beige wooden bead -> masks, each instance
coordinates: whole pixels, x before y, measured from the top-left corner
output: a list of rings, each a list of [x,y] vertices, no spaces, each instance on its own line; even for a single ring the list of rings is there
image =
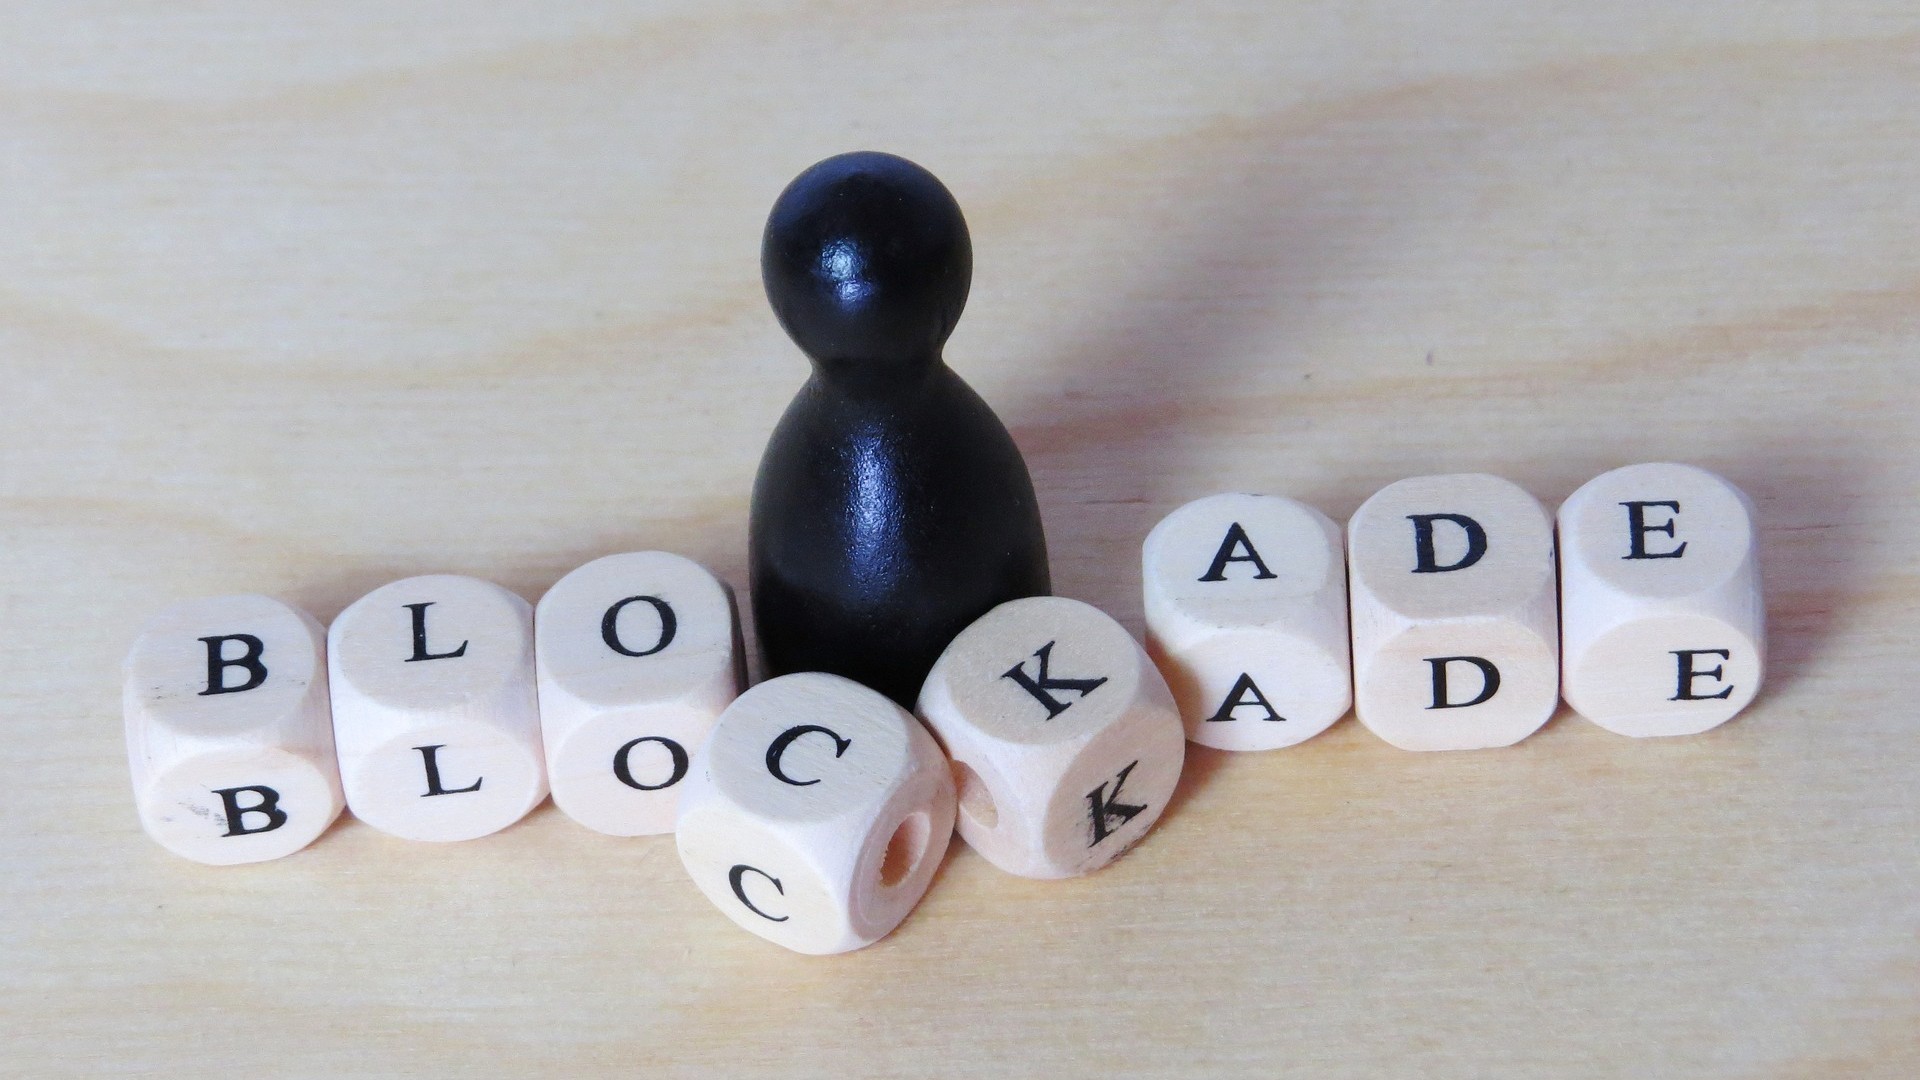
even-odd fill
[[[1170,691],[1141,646],[1112,618],[1085,603],[1056,596],[1009,601],[991,610],[956,637],[930,670],[917,706],[952,758],[960,793],[959,834],[1000,869],[1031,878],[1061,878],[1087,873],[1112,862],[1142,838],[1159,818],[1178,781],[1184,757],[1185,738]]]
[[[1215,495],[1186,504],[1159,522],[1143,544],[1142,567],[1146,646],[1172,690],[1191,742],[1225,750],[1261,750],[1295,745],[1325,730],[1347,712],[1352,700],[1344,551],[1339,527],[1318,510],[1288,498],[1236,493]]]
[[[534,677],[531,608],[522,598],[492,583],[456,575],[430,575],[401,580],[375,590],[348,607],[332,622],[328,641],[336,743],[348,805],[356,817],[391,835],[417,840],[454,841],[489,835],[519,820],[545,797],[547,790]]]
[[[1558,516],[1562,579],[1563,693],[1574,710],[1610,731],[1639,737],[1694,734],[1724,723],[1751,702],[1761,684],[1765,654],[1764,616],[1752,504],[1734,485],[1709,471],[1688,465],[1653,463],[1617,468],[1586,483],[1563,504]]]
[[[1558,701],[1557,618],[1553,529],[1539,501],[1509,481],[1483,474],[1457,474],[1403,479],[1374,494],[1356,511],[1347,528],[1356,715],[1369,729],[1394,746],[1410,750],[1470,749],[1510,745],[1533,733],[1553,715]]]
[[[268,596],[242,595],[196,600],[173,606],[154,618],[135,641],[125,661],[123,703],[128,756],[139,819],[150,836],[173,853],[208,864],[227,865],[277,859],[309,845],[336,819],[344,805],[328,708],[328,685],[322,629],[309,615]]]
[[[694,758],[680,801],[675,843],[693,881],[718,909],[747,930],[800,953],[832,954],[864,947],[891,932],[917,906],[942,860],[954,826],[955,800],[952,779],[936,742],[910,714],[879,693],[837,675],[797,672],[748,689],[727,708]]]
[[[739,694],[743,671],[737,617],[728,589],[700,564],[669,552],[651,551],[611,555],[591,562],[562,577],[541,599],[535,610],[535,645],[541,724],[550,789],[555,804],[575,821],[601,832],[625,837],[673,831],[681,780],[720,712]]]

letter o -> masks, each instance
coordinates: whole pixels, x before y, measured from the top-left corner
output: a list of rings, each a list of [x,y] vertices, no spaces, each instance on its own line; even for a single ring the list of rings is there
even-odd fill
[[[660,736],[645,736],[628,741],[617,750],[613,757],[612,767],[615,777],[629,787],[643,791],[654,791],[672,787],[685,777],[689,766],[689,757],[685,749],[676,741]],[[636,781],[630,770],[629,757],[632,750],[641,744],[656,741],[666,749],[670,757],[672,768],[668,779],[658,784],[647,784]]]

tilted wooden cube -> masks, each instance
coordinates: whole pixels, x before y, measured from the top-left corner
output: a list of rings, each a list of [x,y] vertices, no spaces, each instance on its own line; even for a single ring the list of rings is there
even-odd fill
[[[344,805],[328,708],[328,684],[322,627],[306,613],[266,596],[240,595],[188,601],[164,610],[147,625],[125,658],[123,702],[127,748],[136,804],[143,827],[160,844],[180,856],[216,866],[281,858],[310,844],[336,819]]]
[[[535,683],[531,607],[521,598],[493,583],[456,575],[427,575],[390,583],[357,600],[333,621],[328,639],[335,736],[347,802],[355,816],[378,829],[409,840],[455,841],[489,835],[519,820],[547,795]]]
[[[1347,538],[1356,715],[1369,729],[1394,746],[1410,750],[1470,749],[1510,745],[1535,732],[1558,707],[1558,625],[1553,528],[1538,500],[1511,482],[1484,473],[1416,477],[1393,483],[1368,499],[1350,519]]]
[[[1167,685],[1139,644],[1113,618],[1083,602],[1057,597],[1036,597],[1001,603],[958,635],[935,663],[922,689],[917,708],[953,760],[960,796],[959,834],[997,867],[1030,878],[1062,878],[1086,873],[1109,864],[1145,836],[1162,814],[1179,778],[1184,758],[1185,735]]]
[[[1753,511],[1749,499],[1730,482],[1704,469],[1680,464],[1652,463],[1623,467],[1594,478],[1571,495],[1559,511],[1564,697],[1577,712],[1610,731],[1641,737],[1694,734],[1724,723],[1752,701],[1761,684],[1765,658],[1764,616]]]
[[[832,954],[864,947],[891,932],[921,900],[944,855],[953,828],[955,800],[952,778],[936,743],[916,719],[883,695],[837,675],[801,672],[765,681],[742,694],[723,713],[693,760],[681,796],[675,843],[694,884],[728,917],[751,932],[801,953]]]
[[[682,779],[719,714],[740,692],[743,672],[737,615],[726,587],[700,564],[668,552],[650,551],[610,555],[577,568],[552,586],[535,608],[535,645],[541,722],[550,789],[555,804],[575,821],[601,832],[625,837],[673,831]]]
[[[1191,742],[1226,750],[1262,750],[1295,745],[1323,731],[1345,714],[1352,702],[1345,563],[1340,528],[1317,509],[1290,499],[1250,494],[1220,494],[1191,502],[1169,514],[1148,535],[1141,554],[1147,649],[1170,684]]]

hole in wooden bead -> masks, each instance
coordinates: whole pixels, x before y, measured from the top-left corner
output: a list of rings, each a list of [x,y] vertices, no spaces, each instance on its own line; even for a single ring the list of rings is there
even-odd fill
[[[902,821],[889,840],[880,872],[881,885],[891,887],[897,885],[911,875],[925,855],[930,837],[930,822],[928,814],[924,811],[914,813]]]
[[[983,829],[993,829],[997,823],[997,809],[993,798],[984,782],[975,771],[965,764],[957,761],[952,765],[961,811]]]

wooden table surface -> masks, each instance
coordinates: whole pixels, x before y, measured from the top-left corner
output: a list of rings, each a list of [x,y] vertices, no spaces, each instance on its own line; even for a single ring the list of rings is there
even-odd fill
[[[0,11],[0,1064],[5,1076],[652,1075],[774,1076],[1909,1077],[1920,1075],[1920,455],[1920,14],[1910,2],[1414,3],[976,5],[766,2],[259,5],[233,1],[160,6],[18,2]],[[1553,503],[1610,466],[1673,458],[1724,472],[1757,500],[1773,643],[1768,689],[1738,720],[1700,737],[1644,742],[1615,737],[1567,712],[1516,748],[1444,755],[1396,752],[1350,719],[1301,747],[1259,755],[1193,751],[1180,795],[1154,835],[1114,868],[1067,883],[1019,881],[956,849],[917,914],[879,946],[829,960],[792,956],[731,926],[687,882],[669,839],[594,835],[546,806],[502,835],[450,846],[403,843],[349,820],[288,860],[219,870],[169,856],[137,828],[122,747],[118,663],[141,622],[172,600],[240,591],[277,593],[327,619],[376,584],[425,571],[474,573],[530,597],[596,555],[657,546],[696,557],[742,587],[748,490],[764,437],[806,371],[760,294],[757,237],[773,195],[812,160],[863,146],[905,153],[947,180],[974,228],[974,297],[947,356],[1009,423],[1040,488],[1058,588],[1139,627],[1138,544],[1168,509],[1223,489],[1293,494],[1342,519],[1380,485],[1417,473],[1488,470]]]

